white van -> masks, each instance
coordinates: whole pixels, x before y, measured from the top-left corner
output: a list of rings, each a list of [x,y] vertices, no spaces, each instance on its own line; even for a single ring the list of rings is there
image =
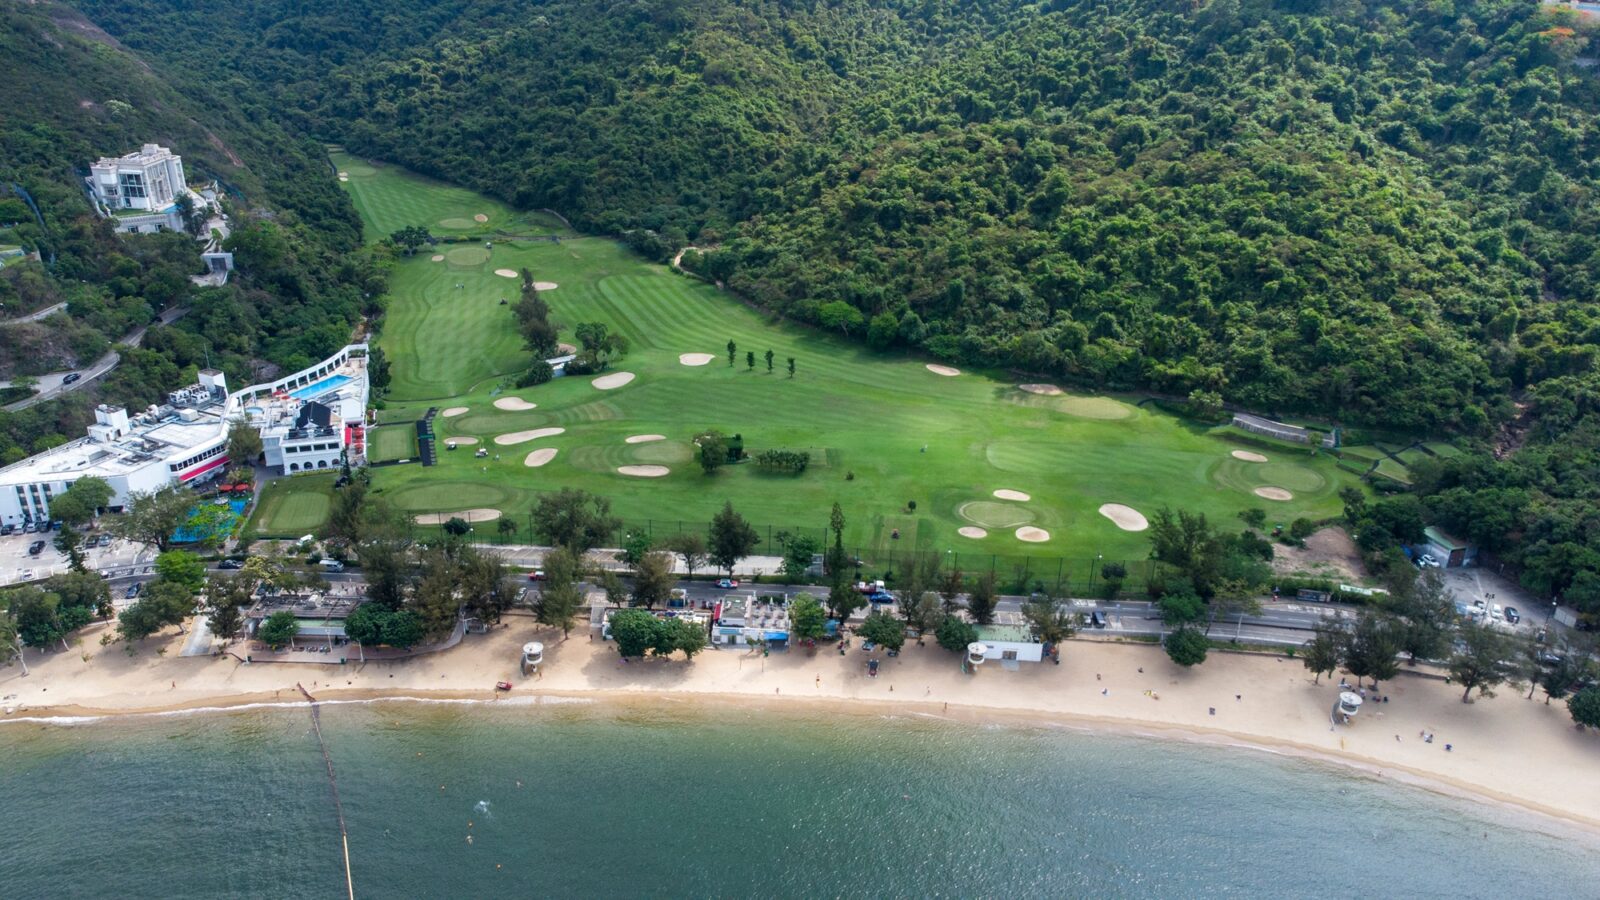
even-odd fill
[[[343,563],[337,560],[325,558],[319,561],[319,565],[330,572],[342,572],[345,567]]]
[[[1492,620],[1497,622],[1503,620],[1503,612],[1501,604],[1496,603],[1491,606],[1490,611],[1490,617]]]

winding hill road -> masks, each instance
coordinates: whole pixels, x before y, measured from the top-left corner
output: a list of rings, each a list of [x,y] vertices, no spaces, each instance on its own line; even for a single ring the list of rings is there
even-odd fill
[[[120,353],[113,348],[85,368],[51,373],[38,377],[38,392],[32,396],[3,407],[6,412],[19,411],[80,389],[102,378],[120,363]],[[150,326],[155,324],[168,325],[188,312],[188,307],[178,307],[163,312],[155,322],[140,327],[132,331],[117,342],[118,346],[138,347]],[[74,374],[79,375],[78,379],[69,384],[65,379]]]

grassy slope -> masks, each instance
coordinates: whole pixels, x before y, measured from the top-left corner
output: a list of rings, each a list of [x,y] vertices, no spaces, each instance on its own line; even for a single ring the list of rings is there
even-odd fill
[[[704,522],[726,498],[757,524],[819,529],[835,499],[843,504],[856,545],[1046,556],[1141,558],[1148,548],[1144,536],[1120,531],[1096,512],[1102,502],[1121,502],[1149,513],[1162,504],[1200,510],[1224,521],[1246,505],[1268,506],[1274,521],[1337,513],[1337,488],[1354,480],[1326,458],[1269,453],[1279,465],[1256,466],[1229,459],[1230,443],[1172,419],[1113,399],[1035,397],[977,372],[949,379],[930,374],[919,359],[875,355],[826,335],[775,325],[711,288],[641,261],[610,240],[576,237],[559,243],[499,243],[488,261],[471,267],[432,261],[426,252],[399,265],[392,280],[389,318],[382,340],[396,375],[387,422],[408,406],[467,405],[471,413],[435,422],[441,436],[470,435],[483,439],[493,455],[480,461],[469,452],[443,453],[439,467],[404,466],[376,471],[375,482],[394,503],[416,512],[495,506],[522,517],[540,491],[571,485],[606,494],[625,518]],[[494,268],[524,268],[561,286],[546,296],[566,335],[578,321],[600,320],[628,335],[634,350],[617,368],[639,376],[631,385],[605,392],[577,377],[518,392],[540,408],[508,413],[491,406],[503,374],[524,365],[508,308],[497,301],[515,296],[516,282],[493,275]],[[375,231],[449,218],[478,208],[492,216],[504,213],[487,199],[469,203],[387,166],[367,174],[343,161],[350,190],[363,213],[380,217]],[[688,437],[707,426],[744,434],[748,447],[825,448],[828,463],[798,478],[765,474],[746,464],[708,479],[689,461]],[[1049,543],[1026,545],[1001,528],[977,542],[956,535],[966,503],[989,500],[998,487],[1032,494],[1017,514],[1052,533]],[[567,428],[563,435],[511,446],[495,446],[494,435],[549,426]],[[672,466],[670,477],[646,480],[616,475],[615,467],[645,462]],[[1252,497],[1250,488],[1279,481],[1297,493],[1293,503],[1272,503]],[[523,466],[524,456],[540,446],[559,449],[557,460],[538,470]],[[677,362],[685,351],[716,354],[712,365],[692,369]],[[625,436],[664,433],[666,443],[627,445]],[[725,346],[730,337],[739,345],[738,366],[728,367]],[[783,370],[786,356],[798,358],[798,375],[791,381]],[[767,375],[761,353],[776,352],[776,371]],[[403,215],[398,197],[421,183]],[[757,371],[746,371],[745,350],[757,352]],[[903,513],[907,500],[919,502],[916,516]],[[887,541],[892,528],[901,528],[900,542]]]

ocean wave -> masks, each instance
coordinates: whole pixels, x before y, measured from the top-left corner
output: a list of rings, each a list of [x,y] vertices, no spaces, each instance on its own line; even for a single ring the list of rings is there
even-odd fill
[[[19,716],[0,719],[0,724],[33,724],[73,726],[133,718],[163,718],[238,712],[265,709],[307,709],[313,704],[305,700],[251,702],[232,705],[217,705],[165,710],[139,711],[83,716]],[[321,706],[360,706],[384,703],[407,703],[433,705],[499,706],[590,705],[598,701],[589,698],[558,696],[528,695],[495,699],[483,698],[445,698],[403,695],[350,699],[332,699],[316,701]]]

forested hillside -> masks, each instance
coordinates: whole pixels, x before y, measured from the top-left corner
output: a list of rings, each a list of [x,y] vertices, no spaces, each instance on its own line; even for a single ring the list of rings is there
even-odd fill
[[[1597,97],[1593,77],[1565,63],[1587,40],[1528,2],[1341,4],[1129,4],[985,2],[698,3],[471,0],[405,4],[336,0],[310,10],[286,0],[262,0],[220,24],[189,2],[84,2],[118,36],[197,76],[256,78],[312,132],[528,206],[553,206],[586,227],[634,234],[636,245],[659,255],[688,241],[723,249],[689,262],[771,309],[890,345],[918,346],[951,361],[1006,366],[1101,386],[1134,387],[1358,423],[1485,434],[1513,413],[1510,392],[1549,378],[1587,372],[1594,349],[1587,303],[1595,300]]]
[[[1484,448],[1421,479],[1434,515],[1465,531],[1495,510],[1495,548],[1542,571],[1536,583],[1560,594],[1587,570],[1599,611],[1600,523],[1589,521],[1600,486],[1593,463],[1599,443],[1600,89],[1586,61],[1592,29],[1528,0],[1130,3],[909,0],[732,3],[727,0],[326,0],[256,0],[221,18],[198,0],[80,0],[96,21],[182,78],[296,129],[533,207],[552,206],[586,228],[618,233],[658,259],[686,243],[717,249],[684,261],[772,311],[893,347],[1099,387],[1135,388],[1353,424],[1481,437]]]
[[[0,5],[0,53],[6,60],[5,104],[0,110],[0,185],[20,184],[39,206],[43,227],[27,211],[7,234],[43,257],[43,264],[13,263],[0,272],[0,301],[8,311],[29,311],[67,302],[67,315],[0,328],[0,364],[25,375],[87,363],[110,348],[112,342],[167,309],[186,306],[191,312],[171,326],[152,328],[139,351],[124,352],[121,365],[96,387],[15,414],[0,413],[0,465],[79,434],[94,402],[105,400],[140,407],[158,399],[207,359],[239,383],[265,369],[305,365],[347,342],[368,296],[382,292],[382,275],[360,247],[359,219],[331,176],[321,146],[225,93],[169,77],[126,51],[76,11],[50,3]],[[197,288],[188,278],[200,269],[198,244],[186,235],[119,236],[91,213],[77,173],[99,156],[123,154],[146,142],[162,143],[182,154],[192,181],[220,180],[237,229],[229,244],[241,268],[225,288]]]

